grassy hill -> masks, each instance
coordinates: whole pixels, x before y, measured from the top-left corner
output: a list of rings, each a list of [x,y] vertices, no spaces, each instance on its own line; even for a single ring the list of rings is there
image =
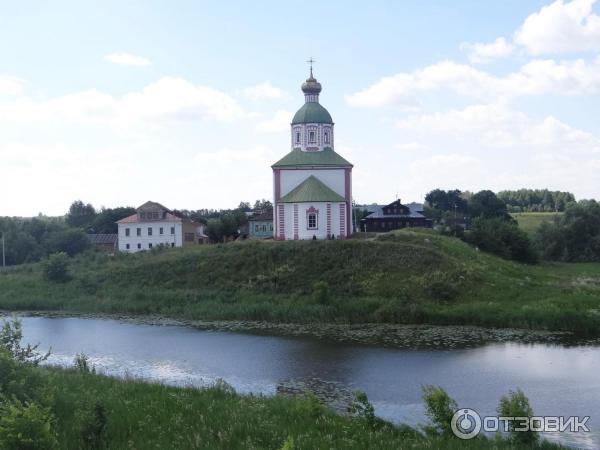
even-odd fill
[[[510,262],[478,251],[458,240],[423,231],[403,230],[374,239],[338,241],[246,242],[182,249],[175,249],[112,257],[100,254],[85,255],[71,260],[71,281],[61,284],[44,281],[39,263],[11,268],[0,275],[0,309],[70,311],[94,313],[155,314],[176,318],[211,320],[260,320],[280,322],[368,322],[458,324],[572,331],[589,335],[600,335],[600,264],[546,264],[531,266]]]
[[[545,221],[551,221],[555,219],[553,218],[560,215],[563,213],[545,212],[526,212],[524,213],[512,213],[511,215],[518,223],[519,227],[529,234],[534,233],[537,228]]]

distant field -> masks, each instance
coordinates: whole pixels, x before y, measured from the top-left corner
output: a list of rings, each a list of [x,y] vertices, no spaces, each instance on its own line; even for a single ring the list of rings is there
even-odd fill
[[[529,212],[525,213],[511,213],[512,217],[516,219],[519,225],[524,231],[528,233],[532,233],[540,226],[542,222],[547,221],[551,221],[557,216],[561,215],[563,213],[547,212]]]

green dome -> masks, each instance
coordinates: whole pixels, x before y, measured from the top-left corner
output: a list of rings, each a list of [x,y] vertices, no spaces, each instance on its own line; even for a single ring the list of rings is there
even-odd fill
[[[317,102],[306,102],[296,113],[292,121],[292,125],[294,124],[309,123],[321,123],[334,124],[331,116],[327,110]]]

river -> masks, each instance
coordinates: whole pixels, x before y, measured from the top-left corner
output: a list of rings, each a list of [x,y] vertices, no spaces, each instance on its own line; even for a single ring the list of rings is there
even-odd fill
[[[482,415],[493,415],[501,396],[511,389],[521,388],[529,398],[536,415],[589,416],[590,433],[567,433],[545,434],[546,439],[578,448],[600,449],[600,346],[565,346],[549,344],[492,343],[473,348],[419,350],[386,348],[295,337],[291,338],[219,331],[207,331],[181,326],[159,326],[103,319],[23,317],[24,342],[40,343],[43,350],[52,347],[51,364],[70,365],[76,353],[85,352],[100,372],[116,376],[129,375],[179,385],[207,386],[219,378],[225,380],[239,392],[271,394],[301,390],[306,387],[315,390],[339,407],[352,391],[358,389],[366,392],[378,415],[396,423],[421,424],[426,421],[421,397],[421,384],[441,385],[463,407],[472,408]]]

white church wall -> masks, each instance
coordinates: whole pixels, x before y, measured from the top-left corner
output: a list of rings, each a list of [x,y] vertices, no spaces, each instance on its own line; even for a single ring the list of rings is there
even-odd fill
[[[313,236],[319,239],[327,239],[330,235],[334,235],[338,240],[342,232],[340,226],[340,222],[344,223],[345,218],[340,216],[345,215],[346,209],[345,203],[314,202],[316,203],[300,203],[296,204],[288,203],[284,204],[284,239],[288,240],[292,240],[296,238],[300,240],[308,240],[313,239]],[[308,214],[314,211],[317,215],[317,228],[313,229],[308,229]],[[329,221],[330,225],[328,228],[328,204],[330,216]],[[296,212],[297,210],[297,227],[296,224]]]

